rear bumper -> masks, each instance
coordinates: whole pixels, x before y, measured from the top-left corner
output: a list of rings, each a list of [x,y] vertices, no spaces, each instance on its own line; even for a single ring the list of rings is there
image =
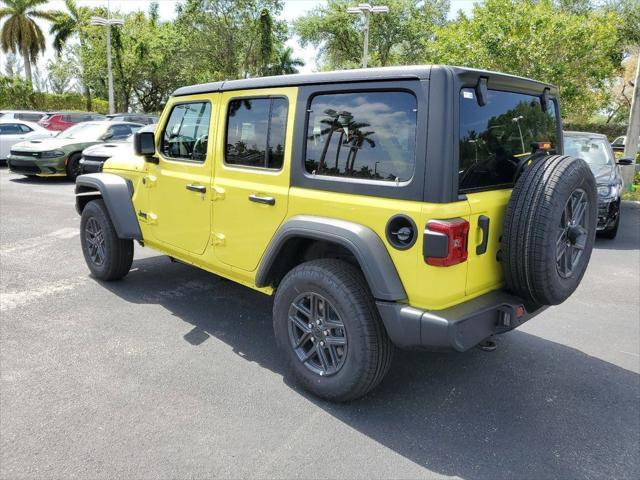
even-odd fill
[[[546,307],[527,306],[523,300],[504,291],[500,290],[491,292],[466,302],[444,310],[428,311],[417,309],[406,304],[378,301],[377,306],[389,336],[394,344],[401,348],[421,348],[437,350],[447,350],[466,351],[492,335],[502,333],[516,328],[543,311]]]

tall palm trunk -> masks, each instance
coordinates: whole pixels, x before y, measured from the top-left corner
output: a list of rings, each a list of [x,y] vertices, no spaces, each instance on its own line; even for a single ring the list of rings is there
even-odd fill
[[[27,49],[23,49],[22,53],[23,57],[25,72],[25,78],[29,85],[32,85],[32,76],[31,63],[29,51]]]

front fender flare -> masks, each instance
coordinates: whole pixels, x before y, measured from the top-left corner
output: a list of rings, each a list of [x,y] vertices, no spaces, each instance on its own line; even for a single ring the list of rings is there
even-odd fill
[[[353,222],[316,216],[301,215],[290,218],[278,230],[271,241],[262,259],[257,272],[255,282],[258,287],[267,286],[270,270],[287,241],[293,238],[303,238],[333,242],[346,248],[353,254],[360,266],[375,298],[388,301],[395,301],[406,300],[407,296],[397,271],[385,245],[377,234],[371,228]]]
[[[76,196],[76,210],[81,213],[82,205],[78,198],[96,191],[100,193],[119,238],[124,239],[133,239],[142,241],[142,235],[132,202],[133,188],[131,182],[120,176],[108,173],[83,174],[77,177],[75,190]]]

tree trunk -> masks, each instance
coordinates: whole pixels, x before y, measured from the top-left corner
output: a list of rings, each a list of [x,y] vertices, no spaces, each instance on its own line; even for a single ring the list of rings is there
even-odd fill
[[[29,85],[32,85],[32,74],[30,57],[29,53],[25,48],[22,53],[23,55],[25,74],[25,78]]]
[[[90,90],[88,86],[83,82],[84,96],[85,94],[86,102],[86,106],[88,112],[92,111],[92,99]]]
[[[631,166],[623,166],[622,169],[625,189],[629,189],[633,181],[635,169],[635,161],[638,152],[638,148],[640,133],[640,55],[637,64],[633,94],[628,127],[625,144],[624,157],[633,158],[634,162]]]

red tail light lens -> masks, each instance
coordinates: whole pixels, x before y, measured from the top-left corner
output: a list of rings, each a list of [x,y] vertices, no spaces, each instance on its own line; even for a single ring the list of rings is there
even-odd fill
[[[469,222],[463,219],[453,219],[451,220],[430,220],[427,224],[425,232],[423,250],[425,260],[427,264],[437,266],[452,266],[466,261],[468,256],[467,247],[469,228]]]

